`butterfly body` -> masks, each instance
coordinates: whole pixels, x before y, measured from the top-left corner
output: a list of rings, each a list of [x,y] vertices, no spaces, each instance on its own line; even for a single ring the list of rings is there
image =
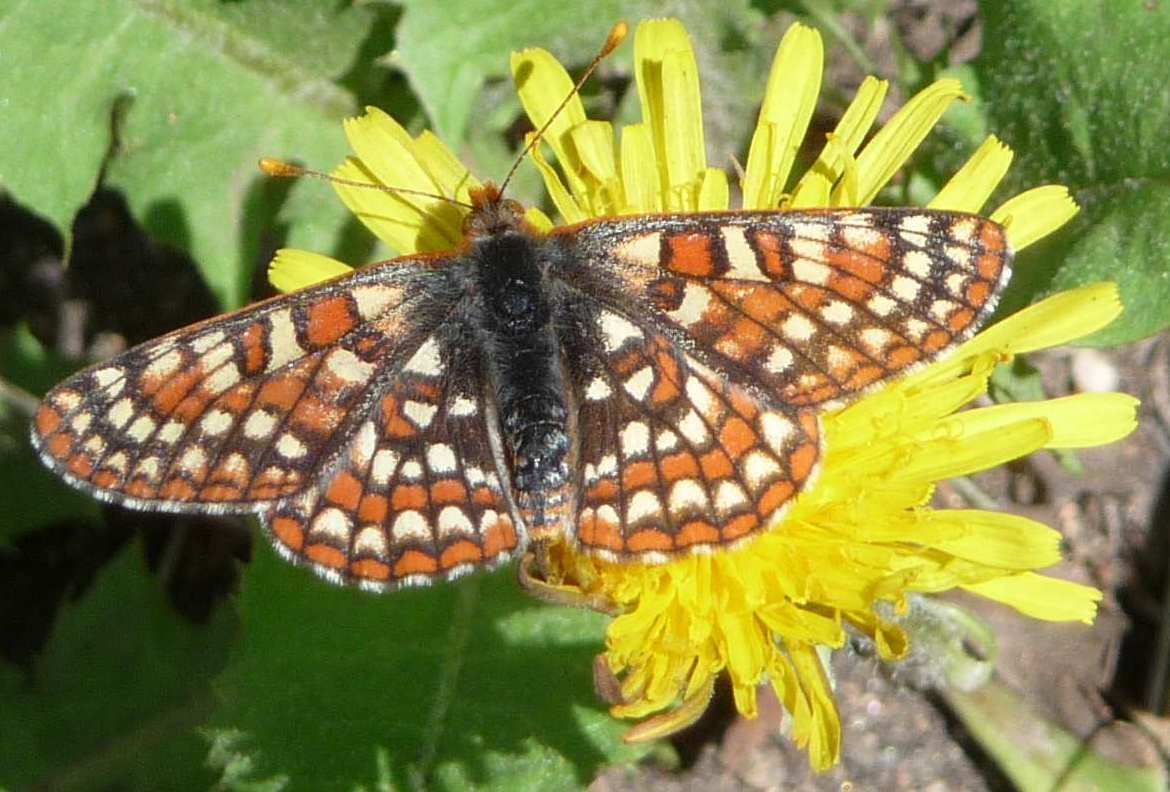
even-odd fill
[[[651,563],[737,545],[775,524],[814,477],[823,452],[818,415],[954,349],[990,312],[1007,277],[1011,255],[1000,226],[977,216],[913,209],[678,214],[605,218],[540,235],[525,224],[521,207],[487,188],[475,194],[462,246],[449,254],[406,256],[170,334],[71,377],[45,396],[31,433],[45,463],[78,487],[106,500],[151,510],[258,513],[279,551],[328,578],[377,590],[420,584],[501,563],[535,542],[564,540],[605,559]]]

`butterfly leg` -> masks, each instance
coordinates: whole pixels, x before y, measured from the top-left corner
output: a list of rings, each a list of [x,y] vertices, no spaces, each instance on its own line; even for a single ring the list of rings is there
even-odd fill
[[[577,587],[550,581],[551,560],[549,556],[550,546],[547,542],[536,541],[533,549],[526,553],[519,562],[517,573],[519,584],[524,591],[535,598],[557,605],[588,609],[615,616],[625,612],[617,604],[603,596],[587,593]]]

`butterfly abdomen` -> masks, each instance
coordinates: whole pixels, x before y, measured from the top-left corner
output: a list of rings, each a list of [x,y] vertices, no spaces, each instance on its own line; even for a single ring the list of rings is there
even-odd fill
[[[501,433],[518,506],[529,528],[539,531],[544,525],[554,530],[563,521],[567,498],[569,436],[567,401],[559,343],[552,320],[553,312],[539,257],[539,248],[532,238],[521,234],[502,234],[482,239],[476,247],[481,303],[481,318],[487,367],[495,396]]]

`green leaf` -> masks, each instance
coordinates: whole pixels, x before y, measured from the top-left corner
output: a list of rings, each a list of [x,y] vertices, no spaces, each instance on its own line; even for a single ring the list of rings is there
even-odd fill
[[[240,605],[246,634],[217,685],[223,702],[209,730],[215,741],[237,746],[250,771],[240,782],[289,778],[296,789],[386,788],[387,783],[396,788],[576,788],[590,781],[600,766],[636,758],[648,749],[623,746],[619,735],[627,728],[601,711],[591,683],[592,657],[602,648],[603,617],[587,611],[548,607],[521,595],[511,568],[445,585],[378,596],[331,586],[287,565],[266,548],[259,551],[245,578]]]
[[[1023,255],[1005,309],[1012,310],[1046,293],[1100,280],[1118,281],[1126,311],[1118,321],[1091,337],[1089,344],[1115,344],[1147,336],[1170,325],[1170,149],[1165,143],[1166,118],[1170,118],[1170,94],[1166,90],[1165,42],[1170,39],[1170,7],[1148,3],[1105,3],[1083,0],[1055,3],[1044,0],[994,0],[982,7],[986,26],[983,55],[976,63],[993,130],[1016,150],[1009,186],[1017,190],[1045,183],[1063,183],[1071,188],[1083,211],[1069,226]]]
[[[69,487],[40,463],[29,441],[29,421],[34,405],[13,404],[13,395],[0,399],[0,490],[4,493],[3,506],[0,510],[0,547],[22,533],[70,517],[97,517],[98,505],[94,500]],[[72,366],[54,357],[38,343],[26,327],[21,326],[12,332],[0,334],[0,375],[8,388],[21,393],[22,400],[37,397],[72,370]]]
[[[594,3],[548,3],[541,0],[520,0],[504,5],[495,0],[473,0],[459,3],[406,0],[398,31],[399,44],[393,62],[404,68],[438,135],[452,145],[459,145],[467,131],[475,98],[488,79],[510,79],[509,55],[511,51],[533,46],[545,47],[565,63],[583,65],[596,53],[611,26],[626,14],[636,14],[637,7],[648,12],[650,4],[632,4],[618,0],[604,0]]]
[[[370,15],[367,10],[305,0],[251,0],[242,4],[212,1],[112,0],[100,3],[73,3],[60,0],[12,0],[0,14],[0,46],[6,65],[0,72],[0,103],[5,109],[6,144],[0,151],[0,183],[22,204],[50,219],[67,240],[75,211],[86,202],[105,166],[104,185],[124,192],[134,215],[157,239],[188,249],[214,291],[227,307],[241,304],[261,253],[259,224],[280,217],[291,229],[289,244],[328,251],[347,215],[338,201],[318,184],[298,185],[285,206],[286,190],[266,190],[255,161],[265,155],[295,158],[327,168],[346,154],[338,119],[355,111],[351,97],[331,83],[355,56]]]
[[[22,788],[40,785],[46,788],[87,788],[186,789],[209,785],[201,763],[206,747],[192,730],[212,709],[211,677],[223,666],[236,621],[224,610],[208,626],[194,626],[178,620],[143,562],[140,548],[133,544],[99,574],[86,597],[62,610],[45,651],[28,675],[5,663],[0,670],[0,783]]]

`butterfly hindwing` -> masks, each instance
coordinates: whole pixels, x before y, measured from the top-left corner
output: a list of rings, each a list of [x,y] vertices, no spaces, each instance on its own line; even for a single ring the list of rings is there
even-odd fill
[[[312,289],[280,297],[171,333],[77,374],[55,387],[45,398],[33,422],[32,440],[49,467],[103,500],[157,511],[255,512],[268,502],[312,486],[315,473],[353,430],[354,416],[366,406],[381,379],[420,339],[426,317],[417,307],[436,271],[406,259]]]
[[[578,386],[578,421],[580,478],[576,538],[585,549],[613,559],[661,560],[684,553],[734,544],[772,524],[814,473],[819,454],[819,428],[814,414],[797,415],[765,407],[745,390],[714,373],[660,331],[639,325],[610,309],[598,309],[599,342],[576,363],[590,373]]]
[[[315,486],[276,504],[262,519],[285,556],[308,563],[328,578],[378,590],[448,578],[508,559],[522,542],[522,528],[513,520],[505,472],[497,465],[495,420],[481,386],[482,374],[478,349],[459,334],[460,323],[455,320],[428,337],[406,364],[384,384],[336,465],[321,474]]]
[[[662,327],[723,375],[776,403],[799,409],[837,407],[873,387],[943,355],[969,336],[994,307],[999,290],[1008,277],[1011,255],[1001,226],[978,216],[916,209],[852,209],[812,211],[715,213],[598,220],[570,229],[573,245],[593,269],[583,274],[597,291],[609,291],[611,304],[629,312],[650,308]]]

